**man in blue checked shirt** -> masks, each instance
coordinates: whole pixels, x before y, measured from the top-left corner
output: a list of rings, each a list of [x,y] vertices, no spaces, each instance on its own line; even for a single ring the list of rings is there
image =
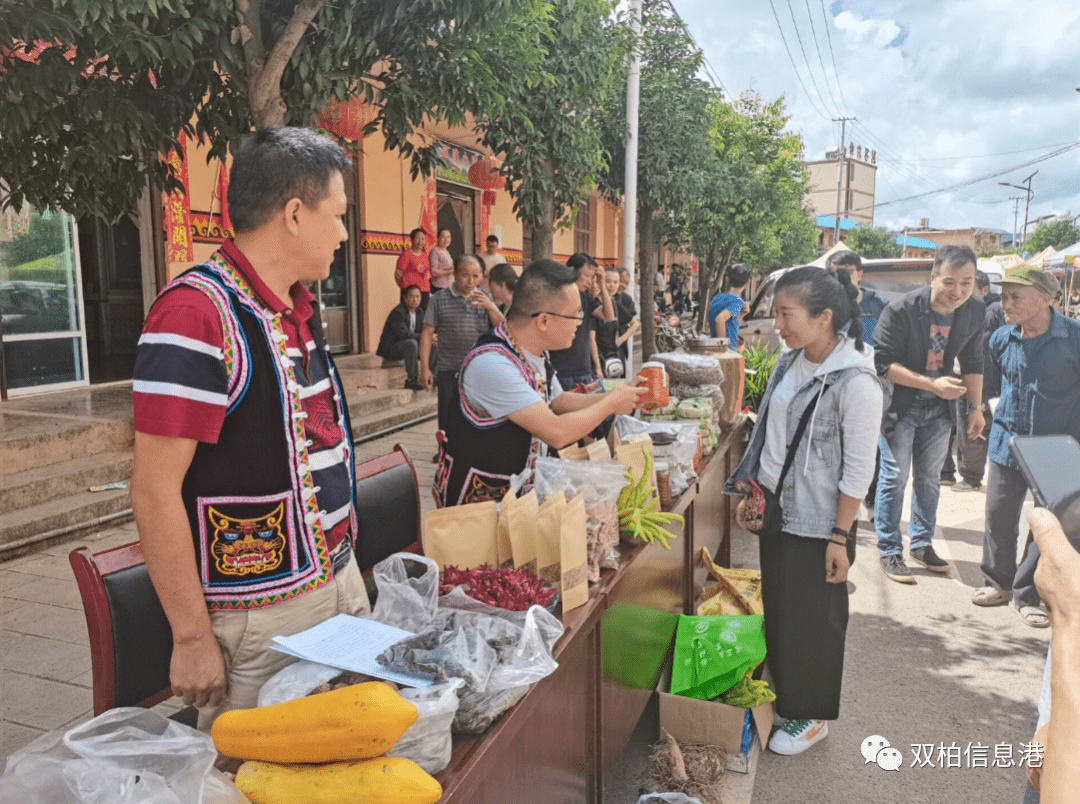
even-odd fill
[[[1002,281],[1002,305],[1006,324],[990,337],[988,355],[1001,374],[1001,393],[989,435],[988,455],[990,464],[985,515],[986,524],[982,568],[987,585],[975,591],[972,602],[983,607],[1008,603],[1028,626],[1041,628],[1050,624],[1033,581],[1040,552],[1030,537],[1018,567],[1016,552],[1021,510],[1028,488],[1010,455],[1008,443],[1013,435],[1069,434],[1080,440],[1080,323],[1064,317],[1052,307],[1060,287],[1052,275],[1029,265],[1010,269]]]

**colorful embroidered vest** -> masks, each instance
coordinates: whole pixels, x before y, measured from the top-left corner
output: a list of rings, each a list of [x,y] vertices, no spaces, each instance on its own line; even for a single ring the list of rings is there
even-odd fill
[[[503,323],[490,334],[480,338],[464,360],[450,408],[449,419],[441,440],[438,466],[433,489],[436,502],[440,507],[492,500],[500,501],[508,489],[511,475],[521,472],[534,461],[540,445],[528,431],[509,420],[499,421],[472,407],[464,397],[461,379],[465,369],[473,359],[482,354],[496,352],[507,356],[526,380],[546,401],[550,401],[548,390],[554,375],[554,367],[545,359],[545,378],[539,378],[519,350]]]
[[[211,610],[260,608],[290,599],[322,586],[333,577],[332,561],[326,546],[309,465],[300,392],[279,318],[261,306],[240,274],[215,254],[210,261],[187,271],[167,286],[163,293],[182,285],[200,290],[212,300],[221,317],[228,385],[228,409],[217,444],[199,443],[181,490],[192,533],[204,596]],[[324,345],[321,321],[317,308],[309,322],[310,333],[327,360],[335,392],[336,418],[342,430],[352,488],[356,488],[350,424],[339,379]],[[356,534],[355,497],[350,532]]]

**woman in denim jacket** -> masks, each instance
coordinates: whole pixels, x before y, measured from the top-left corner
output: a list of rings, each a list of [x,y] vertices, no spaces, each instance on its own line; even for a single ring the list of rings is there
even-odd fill
[[[839,278],[820,268],[806,266],[784,274],[776,283],[776,326],[791,351],[780,358],[770,379],[745,456],[724,488],[725,494],[747,495],[753,480],[762,488],[767,504],[759,545],[768,664],[777,696],[777,712],[789,721],[770,738],[769,749],[782,754],[798,754],[828,735],[827,721],[838,718],[848,604],[847,573],[854,556],[855,517],[874,473],[875,452],[884,399],[874,366],[872,347],[862,342],[862,322],[856,291],[845,271]],[[738,504],[735,521],[745,524],[746,498]],[[804,433],[792,444],[802,421]]]

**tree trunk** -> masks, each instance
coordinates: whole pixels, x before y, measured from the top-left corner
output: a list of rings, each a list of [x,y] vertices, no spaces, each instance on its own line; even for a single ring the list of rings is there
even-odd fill
[[[553,255],[553,239],[555,227],[554,204],[553,195],[544,195],[540,201],[540,219],[536,226],[524,224],[531,237],[531,247],[530,260],[541,259],[551,259]],[[549,163],[543,163],[541,170],[550,185],[553,181],[553,166]]]
[[[699,290],[699,319],[701,323],[701,333],[708,332],[708,305],[712,298],[721,288],[726,273],[732,262],[735,247],[731,247],[719,257],[719,263],[715,250],[710,251],[707,276],[700,277]]]
[[[639,256],[640,310],[643,361],[647,361],[656,352],[654,316],[655,306],[653,291],[653,285],[657,264],[656,248],[653,243],[653,221],[655,210],[642,202],[639,206],[638,220],[639,236]]]
[[[268,52],[262,36],[262,0],[235,0],[235,7],[239,24],[237,30],[244,55],[248,99],[254,125],[258,128],[286,124],[287,108],[281,96],[281,81],[285,68],[291,59],[301,39],[325,3],[325,0],[301,0],[278,40]]]

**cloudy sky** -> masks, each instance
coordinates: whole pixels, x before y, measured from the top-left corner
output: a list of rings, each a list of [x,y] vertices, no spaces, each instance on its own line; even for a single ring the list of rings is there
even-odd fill
[[[672,0],[724,87],[731,95],[750,88],[770,100],[783,95],[792,118],[788,128],[802,133],[808,159],[819,159],[840,140],[840,128],[830,118],[857,117],[847,128],[848,141],[877,150],[878,165],[875,225],[898,229],[928,217],[935,228],[986,227],[1013,230],[1013,195],[1024,196],[1024,191],[998,185],[999,180],[1019,184],[1034,171],[1030,217],[1080,211],[1080,148],[1026,167],[1021,166],[1080,140],[1080,4],[1074,0],[942,0],[932,3],[921,0],[751,0]],[[994,177],[946,192],[935,192],[997,173]]]

